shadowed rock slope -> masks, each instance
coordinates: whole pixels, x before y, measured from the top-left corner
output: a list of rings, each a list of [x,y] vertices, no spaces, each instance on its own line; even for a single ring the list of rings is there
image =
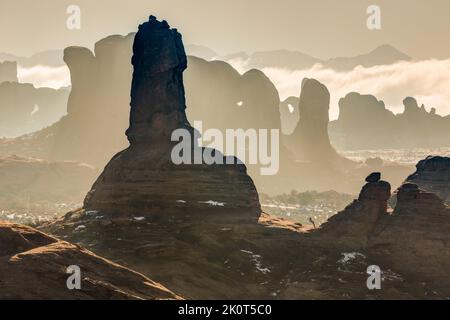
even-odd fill
[[[102,258],[85,249],[50,236],[29,227],[16,224],[0,223],[0,299],[35,299],[39,300],[54,299],[74,300],[107,299],[121,300],[138,299],[177,299],[180,298],[159,284],[138,273]],[[81,290],[69,290],[66,284],[67,278],[71,275],[66,273],[66,269],[72,265],[78,265],[81,270]]]

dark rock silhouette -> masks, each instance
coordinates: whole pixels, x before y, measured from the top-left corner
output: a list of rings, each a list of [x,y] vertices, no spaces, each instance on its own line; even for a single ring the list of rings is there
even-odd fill
[[[369,244],[374,253],[374,257],[381,263],[390,265],[406,274],[420,273],[428,276],[429,280],[437,287],[435,292],[448,290],[450,279],[447,271],[450,266],[449,234],[450,226],[450,207],[445,205],[437,195],[420,189],[416,184],[406,183],[397,190],[397,204],[392,214],[384,216],[378,223],[371,237]]]
[[[341,212],[331,218],[316,232],[309,235],[312,242],[319,246],[335,247],[340,251],[344,250],[348,252],[357,251],[370,255],[379,266],[390,266],[402,274],[408,276],[421,274],[430,281],[440,290],[447,291],[450,278],[446,271],[450,265],[449,245],[450,215],[450,208],[435,194],[421,190],[417,185],[410,183],[403,184],[397,191],[397,204],[393,212],[388,211],[387,202],[390,196],[390,187],[389,183],[382,181],[367,183],[363,188],[358,199]]]
[[[151,300],[164,299],[179,299],[179,297],[161,285],[136,272],[126,268],[100,257],[85,249],[53,237],[26,226],[16,224],[0,223],[0,280],[2,284],[0,288],[0,299],[39,300],[55,300],[59,299],[68,300],[89,300],[93,299],[134,300],[147,299]],[[81,284],[81,290],[69,290],[66,285],[66,280],[71,275],[66,273],[66,269],[75,263],[80,267],[82,279]]]
[[[134,68],[131,96],[130,126],[126,133],[130,144],[128,148],[114,156],[88,194],[84,202],[86,210],[97,210],[118,214],[161,215],[169,220],[170,214],[196,215],[217,220],[234,218],[256,222],[260,213],[260,209],[257,191],[246,171],[245,165],[223,165],[189,164],[175,165],[171,158],[171,151],[177,143],[171,141],[171,133],[177,129],[186,129],[193,135],[194,131],[187,120],[185,112],[185,100],[182,74],[186,67],[187,62],[180,34],[174,29],[170,29],[166,21],[160,22],[151,16],[149,22],[142,24],[135,38],[132,61]],[[215,202],[219,203],[216,214],[211,214],[211,205]],[[192,155],[194,154],[194,141],[191,141]],[[228,215],[220,215],[221,211],[228,211]]]
[[[381,178],[381,173],[379,172],[375,172],[371,174],[365,179],[365,181],[370,183],[371,182],[378,182]]]
[[[450,157],[430,156],[418,163],[416,167],[416,172],[409,176],[406,181],[416,184],[423,190],[434,193],[447,203],[447,205],[450,205]]]
[[[323,224],[321,228],[321,233],[317,235],[321,241],[329,241],[328,245],[333,246],[337,246],[346,250],[361,250],[367,247],[370,236],[380,218],[387,213],[388,201],[391,195],[391,187],[389,183],[385,181],[373,181],[364,185],[358,198],[343,211],[330,218],[327,223]]]
[[[18,82],[17,68],[17,64],[16,62],[8,61],[3,61],[5,62],[0,62],[0,83],[5,82]]]

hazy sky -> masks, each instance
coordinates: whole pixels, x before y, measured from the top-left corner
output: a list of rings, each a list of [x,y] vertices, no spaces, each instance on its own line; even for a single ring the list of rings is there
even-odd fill
[[[381,44],[388,43],[416,58],[450,58],[450,21],[448,15],[450,11],[450,0],[258,0],[37,0],[0,0],[0,52],[28,55],[48,49],[60,49],[70,45],[81,45],[91,47],[96,40],[111,34],[124,34],[136,30],[139,23],[147,19],[148,15],[153,14],[159,18],[168,20],[171,25],[178,28],[183,35],[186,43],[202,44],[208,46],[222,54],[238,51],[250,52],[263,50],[284,49],[299,50],[320,58],[354,55],[369,51]],[[66,28],[66,9],[71,3],[81,6],[82,29],[77,31],[71,31]],[[381,7],[382,29],[378,31],[369,31],[366,26],[366,8],[374,3]]]

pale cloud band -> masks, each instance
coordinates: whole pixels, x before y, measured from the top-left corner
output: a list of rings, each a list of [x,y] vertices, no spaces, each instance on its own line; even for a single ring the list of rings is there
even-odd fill
[[[432,106],[436,108],[438,114],[445,115],[450,114],[450,60],[433,60],[406,62],[400,62],[393,64],[365,68],[360,66],[350,71],[338,71],[324,68],[318,64],[309,69],[301,70],[293,70],[273,68],[263,68],[262,70],[274,83],[279,91],[281,100],[291,96],[299,96],[302,79],[306,77],[318,79],[327,86],[331,94],[330,119],[336,119],[338,115],[338,103],[340,98],[353,91],[363,94],[371,94],[384,101],[387,107],[395,113],[403,112],[402,102],[405,97],[412,96],[416,98],[420,104],[424,104],[429,111]],[[245,60],[234,59],[227,61],[241,73],[247,71]]]
[[[439,115],[450,115],[450,60],[433,60],[428,60],[408,62],[400,62],[390,65],[385,65],[366,68],[360,66],[350,71],[338,71],[324,68],[318,64],[309,69],[301,70],[293,70],[273,68],[263,68],[262,70],[274,83],[279,91],[281,100],[291,96],[299,96],[302,78],[315,78],[327,86],[331,95],[330,118],[335,120],[338,115],[338,103],[340,98],[353,91],[363,94],[371,94],[384,101],[387,107],[395,113],[403,112],[402,100],[407,96],[413,96],[429,110],[434,107]],[[70,86],[70,70],[65,66],[55,68],[51,67],[38,65],[31,68],[19,67],[18,73],[19,81],[25,83],[32,83],[37,87],[46,87],[57,88]],[[246,61],[241,59],[227,61],[241,73],[247,71]]]

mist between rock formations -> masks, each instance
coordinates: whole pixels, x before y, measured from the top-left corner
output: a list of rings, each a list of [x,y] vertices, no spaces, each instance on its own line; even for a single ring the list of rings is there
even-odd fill
[[[363,94],[370,94],[376,96],[378,100],[383,100],[387,108],[396,113],[403,112],[402,100],[409,95],[415,97],[420,105],[424,104],[428,111],[434,106],[440,115],[450,115],[450,60],[433,60],[406,62],[400,62],[389,65],[384,65],[366,68],[359,66],[350,71],[336,71],[332,69],[327,69],[318,64],[309,69],[301,70],[293,70],[274,68],[263,68],[262,70],[272,81],[278,89],[282,101],[290,96],[299,96],[302,79],[306,77],[317,79],[328,87],[331,95],[330,112],[330,120],[336,120],[339,114],[338,103],[341,98],[353,91]],[[241,59],[235,59],[227,61],[241,73],[247,71],[246,61]]]
[[[299,96],[301,82],[304,77],[315,78],[327,86],[331,93],[330,119],[335,120],[339,114],[338,103],[341,98],[353,91],[363,94],[370,94],[385,102],[386,107],[395,113],[403,112],[402,100],[409,95],[415,97],[420,105],[424,104],[428,112],[433,106],[440,115],[450,115],[450,60],[437,60],[433,59],[411,62],[399,62],[394,64],[371,67],[367,68],[360,66],[350,71],[337,71],[325,68],[318,64],[309,69],[301,70],[294,70],[274,68],[263,68],[262,70],[273,82],[277,88],[282,100],[290,96]],[[18,67],[18,77],[20,82],[31,83],[38,87],[45,87],[56,88],[70,86],[70,72],[66,66],[56,67],[42,66],[38,65],[31,68]],[[235,59],[226,61],[241,73],[247,72],[246,60]]]
[[[19,82],[24,83],[32,83],[36,88],[45,87],[56,89],[63,87],[67,87],[71,85],[70,72],[67,66],[53,67],[40,65],[34,66],[30,68],[26,68],[19,65],[18,68],[18,76]]]

